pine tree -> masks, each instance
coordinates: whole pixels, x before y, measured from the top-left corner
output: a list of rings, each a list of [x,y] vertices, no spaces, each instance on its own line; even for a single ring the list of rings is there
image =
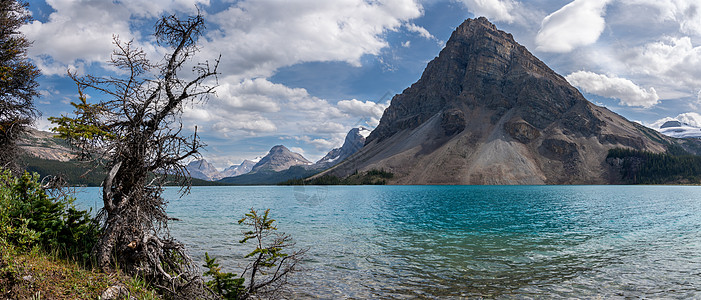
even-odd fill
[[[0,165],[18,171],[17,157],[20,150],[17,146],[17,141],[20,135],[34,120],[39,114],[34,105],[33,100],[38,94],[37,90],[38,84],[36,80],[40,74],[36,66],[32,64],[26,56],[26,52],[31,43],[19,30],[22,25],[30,21],[31,17],[27,9],[28,4],[14,0],[0,0]]]

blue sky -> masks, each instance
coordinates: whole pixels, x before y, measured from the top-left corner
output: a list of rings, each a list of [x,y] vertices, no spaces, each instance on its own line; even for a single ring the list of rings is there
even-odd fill
[[[331,149],[341,145],[346,132],[356,126],[375,127],[392,96],[401,92],[419,78],[426,64],[438,54],[454,29],[467,18],[486,16],[502,30],[512,33],[514,38],[580,90],[591,101],[604,106],[630,119],[654,127],[671,117],[701,127],[701,4],[696,0],[577,0],[573,1],[457,0],[302,0],[290,1],[268,0],[130,0],[116,1],[94,0],[29,0],[30,10],[35,20],[21,29],[34,43],[28,54],[43,73],[39,80],[42,95],[36,102],[43,115],[36,125],[43,129],[48,128],[47,117],[71,113],[70,101],[77,100],[77,88],[66,75],[68,69],[84,74],[113,75],[113,71],[106,63],[113,48],[112,37],[117,34],[122,40],[132,39],[157,62],[165,51],[153,42],[152,29],[157,16],[173,13],[183,15],[195,13],[197,6],[206,17],[207,29],[197,61],[211,60],[222,54],[217,95],[205,103],[187,107],[183,118],[187,129],[196,126],[207,146],[202,156],[220,168],[265,154],[273,145],[282,144],[315,162]]]

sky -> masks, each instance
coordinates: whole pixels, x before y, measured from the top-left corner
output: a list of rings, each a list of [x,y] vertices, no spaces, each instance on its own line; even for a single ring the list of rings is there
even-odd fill
[[[455,28],[468,18],[485,16],[500,29],[512,33],[516,40],[582,92],[586,98],[627,118],[655,128],[667,120],[675,119],[701,127],[701,3],[697,0],[585,0],[563,1],[539,0],[218,0],[28,0],[29,8],[34,20],[20,29],[33,43],[27,55],[42,72],[36,107],[43,113],[36,126],[46,130],[52,126],[45,118],[73,113],[69,102],[78,100],[76,84],[67,76],[67,71],[100,76],[120,75],[107,63],[114,48],[113,36],[128,40],[145,50],[153,61],[159,62],[166,52],[153,41],[153,26],[160,15],[172,14],[187,16],[199,12],[205,17],[207,29],[201,39],[196,61],[211,61],[221,56],[216,94],[203,103],[187,105],[183,117],[185,128],[192,131],[195,125],[206,147],[201,155],[220,169],[266,154],[271,147],[281,144],[313,161],[318,160],[334,147],[340,147],[347,132],[355,126],[375,127],[392,98],[419,79],[427,63],[438,55]]]

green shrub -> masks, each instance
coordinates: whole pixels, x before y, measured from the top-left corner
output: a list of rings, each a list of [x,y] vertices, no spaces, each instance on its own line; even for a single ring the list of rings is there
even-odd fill
[[[245,287],[244,285],[245,279],[241,277],[237,277],[237,274],[225,272],[222,272],[219,264],[215,262],[216,258],[210,258],[207,252],[205,255],[205,263],[204,267],[208,269],[203,275],[212,277],[212,280],[206,282],[207,286],[225,299],[238,299],[243,298]]]
[[[58,197],[50,197],[43,188],[36,173],[32,175],[26,172],[21,177],[14,177],[8,170],[0,169],[0,233],[0,243],[11,244],[24,248],[39,246],[50,252],[57,252],[62,256],[87,260],[92,246],[99,236],[99,230],[87,211],[77,210],[73,205],[74,199],[68,196]]]
[[[222,272],[218,264],[205,252],[205,267],[209,270],[203,274],[214,279],[206,282],[207,286],[225,299],[247,299],[251,297],[263,299],[271,298],[285,288],[288,276],[297,271],[297,265],[307,250],[299,250],[289,253],[290,248],[294,246],[291,237],[286,234],[277,232],[277,227],[273,224],[277,221],[269,217],[269,209],[261,214],[253,209],[237,222],[241,225],[246,225],[250,229],[243,232],[244,238],[238,242],[244,244],[251,241],[255,249],[243,257],[250,260],[240,276],[234,273]]]

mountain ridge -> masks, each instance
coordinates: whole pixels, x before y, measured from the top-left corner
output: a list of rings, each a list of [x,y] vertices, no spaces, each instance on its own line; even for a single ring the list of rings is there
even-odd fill
[[[253,167],[257,162],[251,160],[245,159],[244,159],[241,164],[237,165],[233,165],[226,168],[220,172],[223,178],[227,177],[231,177],[245,174],[251,171]]]

